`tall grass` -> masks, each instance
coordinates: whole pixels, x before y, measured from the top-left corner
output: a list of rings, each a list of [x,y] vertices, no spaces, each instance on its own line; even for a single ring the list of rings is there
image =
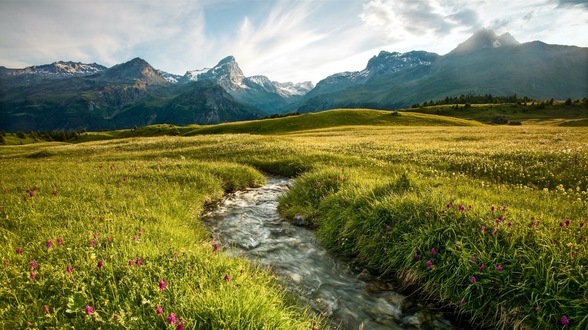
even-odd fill
[[[208,233],[198,219],[205,205],[220,198],[224,192],[262,184],[265,178],[252,168],[224,162],[191,162],[178,159],[138,160],[125,155],[123,160],[109,161],[72,159],[53,157],[38,159],[0,159],[3,171],[0,200],[1,259],[0,324],[2,328],[136,328],[255,329],[263,328],[310,329],[316,321],[304,314],[279,287],[279,283],[273,275],[242,259],[229,257],[215,250]]]

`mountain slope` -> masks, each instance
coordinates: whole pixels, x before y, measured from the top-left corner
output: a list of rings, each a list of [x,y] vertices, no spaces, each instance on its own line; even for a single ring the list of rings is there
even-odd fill
[[[298,102],[290,107],[290,111],[310,112],[339,107],[401,108],[427,100],[467,94],[483,94],[527,96],[536,99],[551,99],[581,98],[588,95],[588,48],[570,46],[550,45],[538,41],[520,44],[508,33],[498,36],[491,30],[482,29],[444,56],[425,52],[391,53],[383,52],[369,61],[365,70],[358,72],[346,72],[333,75],[319,82],[316,87]]]

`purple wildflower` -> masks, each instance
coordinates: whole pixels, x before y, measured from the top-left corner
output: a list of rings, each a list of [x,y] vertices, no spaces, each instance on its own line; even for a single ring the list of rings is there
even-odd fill
[[[89,305],[85,307],[85,313],[86,315],[90,315],[94,313],[94,311],[95,311],[93,306],[89,306]]]
[[[438,254],[437,253],[436,249],[434,248],[431,249],[431,254],[434,255]]]
[[[104,262],[101,260],[100,259],[97,263],[97,267],[100,269],[104,266]]]
[[[426,264],[428,267],[432,267],[433,265],[432,261],[430,260],[429,259],[426,263]]]
[[[476,260],[476,259],[473,255],[469,260],[473,262],[477,261]]]
[[[219,251],[220,247],[218,243],[214,243],[216,244],[213,244],[213,252],[215,252]]]
[[[232,279],[231,278],[227,273],[224,277],[224,279],[227,283],[228,282]]]
[[[43,314],[47,314],[51,311],[49,311],[49,307],[48,305],[44,305],[43,308]]]
[[[63,244],[63,240],[62,237],[58,237],[57,239],[57,243],[58,245],[62,245]]]
[[[163,292],[166,288],[167,284],[165,281],[161,280],[160,280],[158,284],[159,289]]]
[[[66,267],[66,271],[71,274],[73,271],[73,267],[71,264]]]
[[[142,258],[138,257],[135,262],[136,266],[141,266],[142,264]]]
[[[19,247],[16,249],[16,253],[18,254],[22,254],[23,250],[21,247]]]
[[[46,240],[46,242],[45,242],[48,249],[49,249],[53,248],[53,244],[52,240],[48,239],[50,240]]]
[[[391,230],[391,226],[387,225],[386,225],[385,229],[386,231],[390,231]]]
[[[470,276],[470,280],[472,283],[476,283],[476,279],[473,275],[471,278]]]
[[[169,324],[175,324],[176,322],[176,315],[173,313],[169,313],[167,319]]]
[[[567,326],[570,324],[570,321],[568,317],[564,315],[565,316],[562,316],[561,320],[560,320],[562,324],[562,325]]]
[[[36,269],[38,265],[36,261],[32,260],[34,261],[31,261],[30,266],[31,270],[35,270]]]
[[[32,271],[30,273],[30,278],[31,280],[35,280],[36,276],[36,273]]]
[[[413,256],[413,260],[417,261],[418,259],[419,261],[419,256],[416,252]]]
[[[504,268],[500,265],[498,265],[494,268],[498,271],[502,271],[503,269]]]
[[[483,264],[478,268],[482,271],[485,269],[485,265]]]
[[[162,307],[158,305],[156,308],[156,315],[159,316],[164,312]]]

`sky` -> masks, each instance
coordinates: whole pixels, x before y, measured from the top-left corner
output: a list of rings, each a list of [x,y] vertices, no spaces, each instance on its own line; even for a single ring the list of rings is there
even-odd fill
[[[446,54],[481,28],[493,29],[497,34],[508,32],[520,42],[539,40],[547,43],[588,47],[588,0],[287,0],[9,0],[0,0],[0,65],[11,68],[48,64],[59,60],[101,64],[110,67],[140,56],[157,69],[183,75],[186,71],[212,67],[227,56],[234,55],[245,76],[264,75],[274,81],[287,82],[318,81],[337,72],[363,70],[370,58],[382,50],[404,52],[420,50]]]

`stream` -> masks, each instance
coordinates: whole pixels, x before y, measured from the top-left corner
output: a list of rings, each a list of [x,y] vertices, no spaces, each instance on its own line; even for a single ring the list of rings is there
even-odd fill
[[[269,265],[286,283],[288,289],[299,297],[302,304],[309,305],[315,311],[329,317],[333,322],[334,327],[338,326],[342,329],[457,329],[448,320],[443,319],[443,314],[412,298],[393,291],[391,285],[373,278],[365,271],[359,272],[347,261],[332,255],[321,246],[312,230],[295,226],[281,218],[277,210],[277,199],[288,191],[292,181],[286,178],[268,177],[267,184],[259,188],[253,188],[231,194],[225,197],[216,208],[204,215],[204,221],[212,232],[215,240],[220,241],[228,253],[257,261],[264,265]]]

